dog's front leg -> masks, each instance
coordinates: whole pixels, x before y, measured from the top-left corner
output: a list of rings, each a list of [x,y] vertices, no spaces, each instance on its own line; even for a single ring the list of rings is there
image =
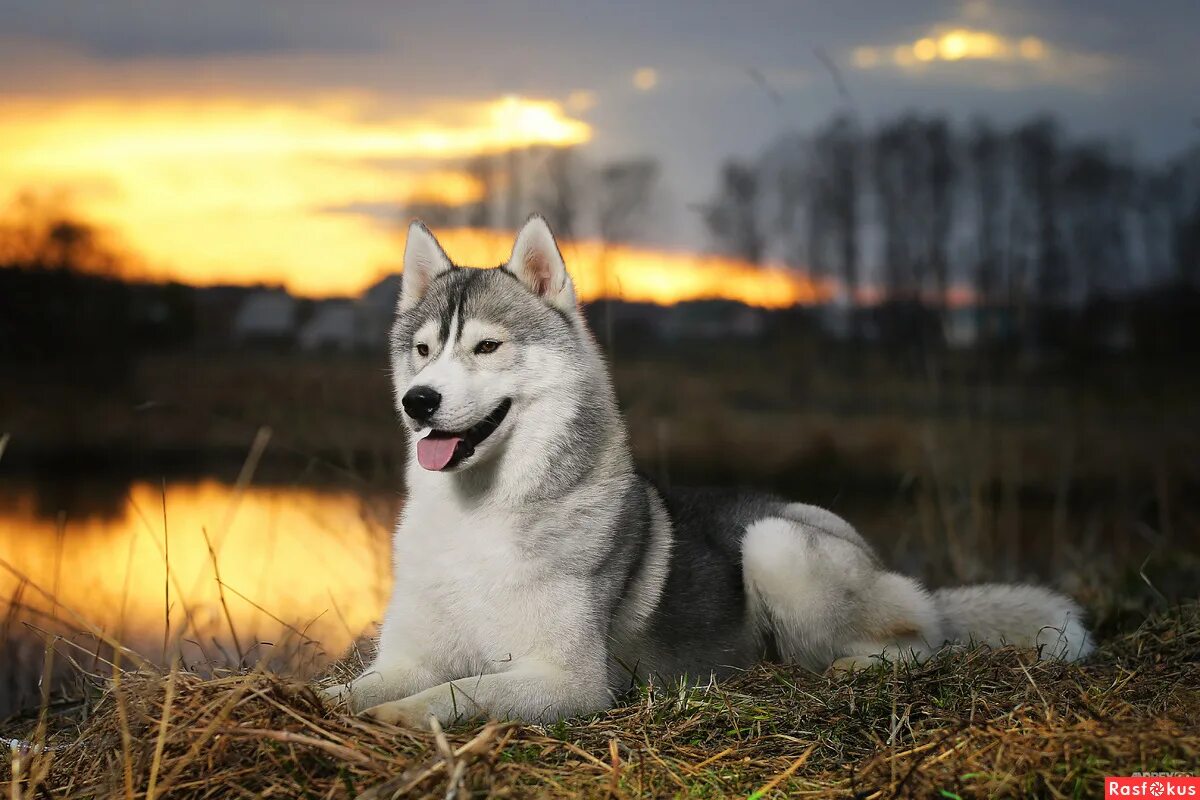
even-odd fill
[[[431,671],[413,662],[382,662],[376,661],[359,676],[349,682],[328,687],[323,690],[325,697],[336,703],[345,702],[352,711],[361,711],[394,700],[407,697],[437,684],[438,680]]]
[[[530,660],[515,664],[508,671],[455,680],[438,685],[414,695],[367,709],[364,714],[384,722],[418,728],[430,728],[429,717],[436,717],[443,726],[482,717],[490,717],[540,723],[578,714],[602,710],[611,704],[602,666],[579,672],[569,672],[561,667],[544,662]]]

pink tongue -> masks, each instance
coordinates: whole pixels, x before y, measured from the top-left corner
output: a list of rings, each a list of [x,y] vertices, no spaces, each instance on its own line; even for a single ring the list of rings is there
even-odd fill
[[[417,441],[417,453],[419,465],[428,470],[435,471],[444,469],[452,459],[457,445],[461,441],[461,437],[451,436],[443,436],[435,437],[431,435]]]

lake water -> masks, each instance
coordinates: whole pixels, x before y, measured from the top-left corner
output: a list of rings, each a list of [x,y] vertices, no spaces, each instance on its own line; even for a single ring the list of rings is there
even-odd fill
[[[67,634],[80,648],[57,645],[85,662],[98,637],[112,637],[157,663],[180,653],[187,663],[201,665],[266,659],[311,672],[344,653],[357,637],[372,630],[387,600],[390,582],[390,528],[399,504],[398,495],[366,496],[361,491],[292,487],[238,487],[210,480],[187,482],[136,482],[108,491],[91,488],[85,493],[47,496],[33,484],[0,486],[0,646],[0,716],[34,697],[46,640],[53,634]]]

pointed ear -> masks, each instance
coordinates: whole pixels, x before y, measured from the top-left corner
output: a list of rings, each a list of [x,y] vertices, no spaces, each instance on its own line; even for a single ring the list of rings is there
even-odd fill
[[[532,215],[523,226],[517,235],[507,269],[513,274],[533,293],[551,305],[565,312],[573,312],[577,307],[574,287],[553,235],[545,219],[538,215]]]
[[[409,228],[404,255],[399,311],[403,312],[411,309],[419,302],[426,292],[431,281],[439,275],[451,269],[452,264],[431,232],[418,220],[414,220]]]

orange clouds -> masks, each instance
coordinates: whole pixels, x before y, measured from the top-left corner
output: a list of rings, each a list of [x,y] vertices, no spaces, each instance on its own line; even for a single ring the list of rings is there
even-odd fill
[[[379,220],[370,213],[420,201],[459,206],[479,199],[484,187],[460,166],[466,158],[535,145],[567,146],[589,141],[593,131],[556,102],[508,96],[485,102],[432,103],[402,117],[374,115],[362,96],[264,101],[209,97],[136,99],[101,96],[89,98],[12,99],[0,107],[0,187],[56,197],[73,214],[104,231],[137,257],[136,276],[202,284],[271,282],[305,296],[356,294],[385,273],[399,270],[405,220]],[[768,308],[823,300],[832,290],[785,269],[762,269],[732,259],[586,241],[563,244],[582,299],[613,297],[666,304],[685,300],[722,297]],[[512,233],[462,229],[443,232],[446,248],[462,264],[490,267],[507,259]]]
[[[889,49],[866,46],[857,48],[852,52],[854,63],[861,68],[873,68],[888,60],[901,67],[937,61],[983,60],[996,61],[1039,61],[1049,57],[1050,52],[1043,40],[1032,36],[1019,39],[1011,39],[990,31],[956,27],[938,27],[929,35],[908,44],[897,45]]]
[[[122,99],[114,97],[39,100],[11,99],[0,105],[0,185],[15,193],[30,192],[64,198],[74,214],[111,232],[144,260],[146,275],[202,283],[226,281],[284,283],[297,292],[314,295],[355,292],[398,263],[399,244],[393,232],[366,216],[337,212],[345,206],[394,205],[416,200],[460,205],[479,197],[479,184],[454,164],[459,158],[539,144],[565,147],[591,138],[590,126],[567,115],[558,102],[509,96],[490,101],[431,104],[401,118],[375,118],[360,97],[268,102],[205,98]]]
[[[723,298],[768,308],[780,308],[829,300],[836,287],[830,282],[815,281],[792,270],[778,267],[760,267],[732,258],[667,251],[626,245],[614,245],[592,240],[561,242],[563,254],[582,300],[616,297],[629,301],[668,304],[689,300]],[[447,254],[458,263],[474,266],[491,266],[504,262],[510,254],[513,238],[513,232],[453,229],[435,231]]]
[[[488,102],[439,104],[402,118],[370,118],[361,98],[260,102],[231,99],[156,99],[141,101],[105,97],[89,99],[15,100],[0,106],[0,185],[64,197],[71,212],[109,232],[140,259],[139,275],[198,284],[266,282],[281,284],[297,294],[316,296],[358,293],[383,274],[399,269],[404,220],[389,225],[353,209],[392,208],[414,201],[459,205],[479,199],[483,187],[457,165],[466,157],[539,144],[565,147],[589,140],[592,130],[552,101],[507,97]],[[769,308],[822,300],[831,290],[784,269],[762,269],[731,259],[580,240],[563,246],[582,298],[615,297],[666,304],[689,299],[723,297]],[[464,265],[491,266],[507,259],[512,233],[462,229],[443,232],[447,251]]]
[[[937,67],[974,62],[987,62],[1008,71],[992,71],[979,77],[986,83],[1010,87],[1026,81],[1030,81],[1082,88],[1089,87],[1113,68],[1112,59],[1101,55],[1078,52],[1059,45],[1054,45],[1035,35],[1011,36],[987,29],[958,24],[939,24],[915,41],[889,45],[866,45],[854,48],[850,53],[851,62],[860,69],[896,68],[907,73],[920,74]]]

